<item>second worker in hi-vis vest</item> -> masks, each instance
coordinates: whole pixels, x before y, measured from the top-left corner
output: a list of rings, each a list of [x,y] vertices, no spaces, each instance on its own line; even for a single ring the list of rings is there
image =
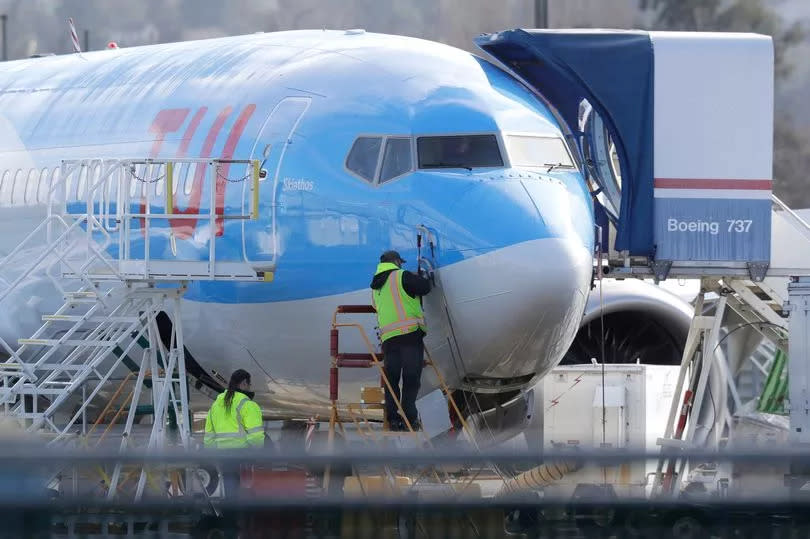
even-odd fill
[[[204,446],[207,448],[227,450],[260,448],[264,446],[265,436],[262,412],[258,404],[253,401],[254,394],[251,390],[251,375],[243,369],[237,369],[231,376],[227,390],[219,394],[210,409],[206,417],[204,440]],[[233,498],[237,497],[240,489],[241,477],[240,466],[225,466],[221,471],[226,496]]]
[[[397,251],[386,251],[381,257],[371,284],[373,304],[376,310],[384,360],[385,373],[397,397],[412,428],[420,428],[416,404],[416,398],[419,391],[424,358],[423,339],[427,330],[419,297],[429,293],[431,288],[429,279],[402,269],[404,262]],[[400,416],[395,402],[386,386],[385,415],[391,430],[407,430],[405,422]],[[402,381],[402,387],[400,392],[400,377]]]

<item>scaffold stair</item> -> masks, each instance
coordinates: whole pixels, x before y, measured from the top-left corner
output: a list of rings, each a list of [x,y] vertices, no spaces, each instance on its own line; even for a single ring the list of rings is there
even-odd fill
[[[63,161],[59,178],[50,188],[47,218],[0,261],[0,272],[14,268],[8,286],[0,292],[0,308],[33,278],[47,279],[63,297],[61,307],[43,315],[40,327],[30,335],[12,342],[0,338],[0,352],[8,357],[0,364],[0,412],[23,430],[46,437],[48,444],[81,442],[88,411],[98,412],[97,397],[103,397],[106,386],[119,374],[137,370],[123,426],[120,450],[126,450],[142,396],[151,395],[152,420],[146,450],[164,447],[167,414],[176,420],[180,444],[188,448],[191,432],[180,303],[189,280],[272,281],[272,268],[255,268],[246,261],[218,260],[215,234],[210,237],[206,260],[180,260],[175,254],[157,260],[151,255],[150,238],[161,223],[175,251],[177,241],[169,220],[208,220],[213,231],[224,219],[255,219],[258,214],[259,162],[209,159],[156,160],[152,159],[87,159]],[[251,171],[242,181],[250,181],[253,195],[248,214],[232,215],[216,213],[215,194],[221,166],[242,163]],[[210,204],[195,212],[174,213],[172,199],[180,166],[196,167],[197,176],[209,184]],[[173,321],[169,342],[161,338],[156,318],[165,311]],[[109,495],[114,497],[121,470],[119,465],[112,475]],[[142,496],[147,476],[144,468],[137,485],[136,498]],[[133,368],[131,354],[139,348],[143,355],[137,369]],[[67,194],[71,184],[82,200],[70,200]],[[152,199],[161,187],[165,196]]]

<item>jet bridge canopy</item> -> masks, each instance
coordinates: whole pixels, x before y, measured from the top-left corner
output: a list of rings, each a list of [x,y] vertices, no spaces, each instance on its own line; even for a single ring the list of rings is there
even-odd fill
[[[770,236],[773,112],[773,51],[770,37],[752,34],[623,31],[617,30],[516,30],[478,37],[475,43],[538,93],[555,109],[575,136],[589,175],[600,185],[599,200],[613,218],[617,231],[614,249],[668,264],[721,265],[767,264],[770,256]]]

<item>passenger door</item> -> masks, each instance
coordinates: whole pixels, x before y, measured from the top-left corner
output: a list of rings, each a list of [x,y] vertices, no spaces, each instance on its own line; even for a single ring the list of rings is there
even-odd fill
[[[311,103],[311,99],[307,97],[286,97],[279,102],[267,118],[258,135],[251,154],[251,159],[257,159],[261,161],[260,169],[264,171],[265,177],[259,180],[260,201],[259,220],[243,221],[243,248],[245,260],[251,263],[255,268],[265,271],[274,271],[277,263],[278,250],[278,232],[279,228],[277,212],[282,166],[296,129]],[[252,185],[245,185],[243,201],[244,210],[249,211],[252,198]]]

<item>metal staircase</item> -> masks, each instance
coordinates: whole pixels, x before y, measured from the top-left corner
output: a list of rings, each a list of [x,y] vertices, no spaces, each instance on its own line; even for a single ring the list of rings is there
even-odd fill
[[[249,219],[258,217],[259,170],[256,161],[194,160],[91,160],[63,161],[59,182],[52,186],[47,218],[0,263],[0,270],[17,267],[17,276],[0,295],[0,309],[22,285],[36,278],[49,281],[62,295],[64,303],[53,313],[42,316],[42,325],[29,337],[12,344],[0,338],[0,352],[9,356],[0,366],[0,411],[28,432],[46,436],[50,444],[80,439],[86,428],[86,416],[102,397],[109,381],[128,372],[123,363],[139,344],[143,351],[120,447],[126,449],[144,387],[148,385],[154,417],[146,449],[164,447],[167,414],[176,418],[180,445],[188,447],[191,431],[180,306],[188,280],[270,281],[273,273],[255,270],[247,261],[217,260],[216,235],[212,233],[203,260],[183,260],[176,257],[177,240],[169,220],[207,220],[213,232],[225,219]],[[228,215],[217,211],[215,198],[221,165],[244,164],[249,173],[240,181],[250,181],[253,194],[249,215]],[[210,203],[201,210],[175,214],[173,201],[178,169],[195,166],[198,178],[203,177],[209,187]],[[155,257],[149,245],[154,232],[169,237],[173,256]],[[156,319],[161,311],[171,313],[173,324],[168,347],[162,342]],[[113,474],[109,496],[114,497],[121,470],[119,465]],[[143,493],[146,476],[143,470],[137,486],[137,498]]]
[[[707,390],[710,374],[718,376],[722,384],[727,386],[736,410],[743,410],[743,404],[734,377],[724,356],[716,353],[724,338],[721,331],[727,308],[731,309],[743,319],[742,324],[730,329],[725,336],[742,327],[753,327],[783,352],[787,351],[787,320],[781,316],[783,301],[774,290],[761,283],[755,283],[746,279],[702,278],[700,293],[696,301],[694,318],[688,334],[678,378],[664,435],[658,442],[663,448],[654,483],[654,492],[668,494],[677,492],[687,461],[677,458],[677,450],[695,448],[697,427],[710,428],[699,423],[702,407],[708,405]],[[714,436],[705,441],[705,447],[716,450],[730,441],[733,417],[730,408],[721,403],[716,408],[713,429]],[[718,297],[711,314],[704,314],[704,305],[708,294],[714,294]]]

